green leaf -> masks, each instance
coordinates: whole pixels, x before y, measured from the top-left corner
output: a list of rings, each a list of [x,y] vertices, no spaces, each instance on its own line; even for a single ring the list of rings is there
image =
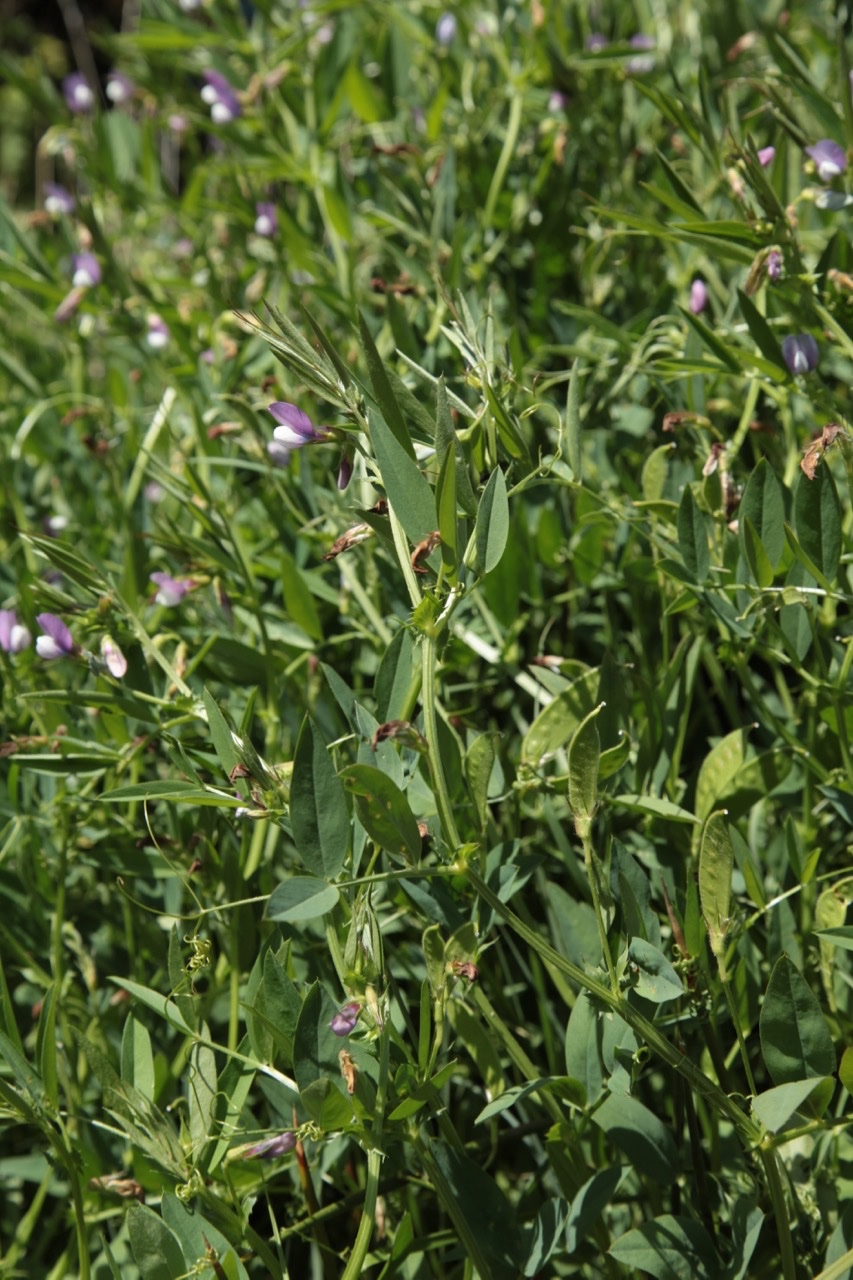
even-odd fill
[[[323,641],[323,630],[319,613],[305,575],[288,552],[282,548],[281,553],[281,581],[285,609],[289,618],[314,640]]]
[[[131,1202],[126,1219],[133,1257],[144,1280],[171,1280],[186,1273],[187,1264],[176,1236],[153,1210],[137,1202]]]
[[[217,1095],[217,1076],[214,1052],[210,1045],[199,1040],[192,1047],[189,1054],[188,1091],[189,1113],[188,1126],[193,1151],[200,1154],[207,1145],[212,1132],[212,1121]],[[210,1041],[210,1030],[204,1022],[200,1030],[204,1041]]]
[[[678,1175],[678,1151],[672,1131],[664,1122],[637,1099],[628,1095],[610,1094],[591,1116],[594,1121],[639,1170],[663,1185],[670,1185]]]
[[[518,1085],[508,1087],[496,1098],[488,1103],[475,1118],[475,1123],[483,1123],[515,1105],[532,1093],[551,1092],[578,1107],[582,1107],[586,1101],[586,1094],[581,1082],[565,1077],[544,1077]]]
[[[605,1207],[610,1203],[624,1176],[624,1167],[617,1164],[599,1171],[586,1181],[577,1193],[572,1201],[567,1222],[566,1247],[572,1255],[594,1227]]]
[[[615,807],[625,808],[631,811],[682,823],[698,823],[698,819],[694,814],[673,802],[660,797],[634,794],[626,794],[613,797],[610,802]]]
[[[588,714],[575,731],[570,744],[568,753],[569,769],[569,803],[579,835],[587,832],[596,807],[600,750],[600,738],[596,720],[605,704],[601,703]]]
[[[701,584],[707,579],[710,562],[707,527],[704,515],[697,505],[691,488],[688,484],[684,490],[678,512],[678,534],[681,557],[693,580]]]
[[[838,572],[842,546],[841,513],[839,499],[830,467],[824,462],[818,466],[815,476],[811,481],[801,470],[794,498],[794,519],[797,538],[805,553],[829,583],[833,583]]]
[[[211,788],[201,787],[194,783],[175,780],[164,780],[127,785],[102,794],[98,799],[115,803],[126,803],[140,800],[150,802],[159,800],[171,802],[235,808],[245,803],[242,799]]]
[[[744,728],[732,731],[711,749],[701,765],[696,786],[695,809],[697,818],[702,822],[709,816],[716,802],[728,792],[744,765],[749,729]]]
[[[744,515],[739,521],[739,528],[744,555],[754,580],[763,591],[772,585],[774,575],[773,568],[766,550],[749,517]]]
[[[300,1093],[315,1081],[327,1075],[344,1091],[345,1087],[340,1078],[339,1052],[345,1045],[345,1039],[334,1034],[330,1025],[338,1009],[324,990],[315,982],[305,997],[301,1007],[294,1035],[294,1074]]]
[[[578,677],[540,712],[529,728],[522,743],[522,761],[535,768],[569,741],[583,718],[593,709],[599,685],[599,668],[591,668]]]
[[[779,481],[766,459],[762,458],[749,478],[739,508],[739,524],[742,531],[746,518],[750,521],[758,540],[764,548],[773,574],[778,567],[785,545],[784,519],[785,515],[782,489]],[[748,560],[747,547],[742,543],[744,554]]]
[[[610,1246],[609,1255],[634,1272],[641,1271],[661,1280],[718,1280],[719,1264],[711,1239],[700,1223],[693,1219],[665,1214],[622,1235]]]
[[[509,511],[506,484],[503,473],[498,467],[494,469],[479,502],[474,533],[478,568],[481,573],[486,574],[492,571],[502,558],[506,546],[509,530]]]
[[[388,499],[411,542],[416,544],[437,528],[437,519],[433,491],[414,460],[398,441],[381,417],[375,415],[371,420],[370,435],[382,482]]]
[[[641,997],[658,1005],[684,996],[684,986],[673,966],[657,948],[640,937],[632,937],[627,952],[627,961],[638,968],[639,972],[633,988]]]
[[[175,1194],[167,1191],[163,1196],[162,1207],[163,1220],[180,1242],[187,1270],[195,1266],[200,1259],[205,1259],[209,1248],[214,1251],[221,1271],[230,1280],[248,1280],[247,1273],[233,1245],[210,1221],[204,1218],[199,1210],[187,1208]]]
[[[674,443],[667,443],[656,448],[647,457],[641,472],[641,491],[645,502],[655,502],[661,500],[665,491],[669,468],[675,447]]]
[[[421,684],[422,672],[412,633],[408,627],[401,627],[396,633],[381,659],[374,681],[377,720],[381,723],[396,719],[409,719]]]
[[[451,584],[456,583],[458,558],[458,532],[456,486],[457,475],[455,449],[448,449],[443,460],[436,488],[436,504],[438,519],[438,527],[441,538],[441,556],[445,571]]]
[[[226,777],[230,776],[235,767],[241,762],[232,735],[229,725],[209,691],[205,688],[203,692],[203,700],[207,714],[208,724],[215,751]]]
[[[582,457],[580,437],[580,361],[576,360],[572,367],[568,386],[566,412],[566,443],[568,460],[575,483],[580,484],[582,480]]]
[[[836,1070],[836,1056],[830,1032],[817,1000],[797,968],[784,954],[774,966],[760,1012],[759,1025],[762,1052],[767,1069],[776,1084],[790,1083],[813,1077],[831,1076]]]
[[[780,345],[773,331],[765,318],[758,310],[752,300],[739,288],[737,292],[741,309],[754,342],[767,360],[776,366],[776,377],[781,381],[788,376]]]
[[[782,1129],[794,1113],[798,1111],[820,1085],[826,1084],[822,1077],[812,1077],[806,1080],[794,1081],[777,1086],[765,1091],[753,1098],[751,1106],[753,1114],[769,1132],[775,1133]],[[830,1085],[834,1082],[829,1078]]]
[[[734,853],[725,810],[719,810],[709,816],[703,830],[699,858],[699,887],[700,901],[712,951],[719,958],[724,954],[726,937],[729,927],[729,916]]]
[[[344,787],[354,798],[357,814],[368,835],[387,851],[414,860],[419,860],[422,842],[417,823],[405,795],[391,778],[374,766],[357,763],[341,771],[340,780]]]
[[[194,1029],[185,1019],[175,1001],[160,993],[126,978],[111,975],[108,979],[141,1001],[146,1007],[150,1008],[172,1026],[183,1033],[191,1036],[195,1034]]]
[[[815,930],[816,936],[844,950],[853,950],[853,926],[839,926]]]
[[[121,1045],[121,1076],[123,1081],[130,1084],[147,1099],[153,1102],[155,1090],[155,1081],[154,1060],[150,1034],[146,1028],[131,1011],[125,1022]]]
[[[290,816],[294,841],[305,868],[320,879],[333,880],[343,867],[349,843],[351,824],[344,791],[321,733],[310,717],[306,717],[298,738],[293,765],[290,798]]]
[[[292,922],[318,918],[332,911],[338,903],[340,893],[335,887],[320,879],[314,877],[292,876],[278,885],[271,895],[267,907],[266,915],[269,919],[281,922]]]
[[[473,1258],[480,1260],[479,1275],[495,1276],[494,1268],[484,1264],[486,1259],[516,1275],[524,1255],[523,1238],[516,1224],[512,1206],[493,1179],[473,1160],[462,1151],[445,1142],[429,1139],[429,1161],[427,1168],[445,1211],[450,1215],[462,1243]]]
[[[368,366],[368,370],[374,395],[388,430],[404,453],[414,462],[415,454],[412,442],[401,410],[392,389],[383,363],[363,314],[359,310],[358,317],[359,335]],[[373,437],[373,420],[371,420],[371,437]]]
[[[44,995],[38,1020],[35,1057],[44,1090],[44,1097],[56,1109],[59,1105],[59,1096],[57,1070],[56,1033],[57,992],[56,983],[51,983]]]
[[[489,784],[496,757],[495,737],[487,733],[476,737],[465,755],[464,766],[466,779],[473,803],[478,825],[482,832],[486,825]]]

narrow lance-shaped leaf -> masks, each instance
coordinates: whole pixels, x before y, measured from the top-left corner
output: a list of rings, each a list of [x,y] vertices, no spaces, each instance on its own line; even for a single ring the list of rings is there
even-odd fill
[[[420,857],[421,839],[417,824],[405,795],[390,777],[372,765],[356,764],[344,769],[340,776],[343,786],[353,795],[358,816],[369,836],[389,852],[413,859]]]
[[[297,742],[291,784],[290,815],[294,841],[305,866],[315,876],[331,880],[340,872],[347,854],[350,831],[350,821],[345,794],[320,731],[310,718],[306,717]]]
[[[817,1077],[831,1076],[836,1070],[836,1056],[830,1031],[816,998],[801,973],[787,956],[783,954],[777,962],[771,974],[761,1010],[759,1024],[762,1053],[770,1075],[777,1085]]]
[[[718,810],[708,818],[703,832],[699,858],[699,890],[701,907],[713,953],[722,964],[728,927],[734,853],[725,810]]]
[[[576,360],[572,367],[568,388],[566,412],[566,440],[568,460],[572,470],[574,482],[580,484],[582,480],[582,459],[580,439],[580,380],[579,376],[580,362]]]
[[[841,513],[839,500],[831,470],[824,461],[817,469],[814,479],[810,480],[804,474],[800,474],[794,498],[794,513],[797,537],[803,549],[828,581],[833,582],[839,567],[842,546]]]
[[[451,583],[456,582],[458,555],[458,533],[456,487],[456,465],[455,450],[451,447],[446,451],[437,483],[436,501],[439,532],[441,536],[441,556],[445,571]]]
[[[696,582],[701,583],[707,578],[710,561],[707,532],[705,518],[694,497],[691,487],[688,485],[684,490],[678,513],[678,527],[679,549],[686,568]]]
[[[497,467],[490,477],[479,503],[475,528],[475,542],[478,566],[482,574],[489,573],[499,562],[505,550],[509,529],[509,511],[506,484],[502,471]]]
[[[586,716],[576,730],[569,746],[569,802],[575,821],[577,833],[583,839],[589,832],[597,798],[600,751],[600,738],[596,722],[598,716],[605,704],[603,702]]]
[[[400,408],[390,384],[382,361],[364,316],[359,312],[358,319],[360,340],[365,354],[372,387],[377,403],[389,429],[403,450],[414,460],[415,456],[413,445]]]
[[[399,442],[382,417],[374,414],[371,419],[370,435],[382,483],[390,503],[411,542],[418,543],[437,528],[434,494],[429,484],[414,460]]]

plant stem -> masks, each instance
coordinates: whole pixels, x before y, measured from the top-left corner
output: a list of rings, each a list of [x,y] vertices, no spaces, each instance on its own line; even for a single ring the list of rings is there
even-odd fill
[[[382,1158],[382,1138],[388,1083],[389,1063],[390,1027],[387,1020],[381,1031],[379,1075],[372,1129],[372,1146],[368,1154],[367,1181],[361,1219],[353,1247],[341,1280],[355,1280],[362,1275],[363,1266],[375,1226],[375,1212]]]
[[[461,842],[450,801],[437,738],[437,721],[435,705],[436,642],[433,636],[427,635],[422,638],[422,699],[425,736],[428,748],[428,757],[437,807],[446,843],[454,854]]]

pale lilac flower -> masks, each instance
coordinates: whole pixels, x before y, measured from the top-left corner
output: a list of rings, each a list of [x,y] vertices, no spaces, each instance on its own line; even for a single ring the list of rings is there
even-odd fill
[[[275,402],[269,406],[269,411],[279,424],[274,430],[274,438],[289,449],[295,449],[309,443],[321,441],[328,438],[327,428],[315,428],[308,416],[294,405],[286,402]]]
[[[147,317],[147,332],[146,339],[149,346],[155,350],[161,350],[168,345],[170,338],[170,331],[164,320],[157,313],[149,313]]]
[[[149,575],[150,579],[157,584],[158,589],[154,597],[155,603],[169,607],[178,606],[188,592],[192,590],[195,585],[192,579],[177,579],[164,572],[154,572]]]
[[[564,112],[568,105],[568,98],[566,94],[558,90],[553,90],[549,96],[548,103],[548,111],[553,114]]]
[[[691,286],[689,308],[692,314],[699,315],[706,307],[708,300],[708,293],[706,284],[701,278],[695,278]]]
[[[110,673],[117,679],[122,679],[127,671],[127,661],[120,648],[110,635],[105,635],[101,641],[100,649],[105,664]]]
[[[655,69],[655,59],[653,55],[647,52],[631,58],[627,62],[627,70],[633,74],[645,74]],[[639,51],[649,51],[655,49],[655,41],[653,37],[638,33],[629,40],[631,47]]]
[[[72,284],[76,287],[95,287],[101,282],[101,269],[96,257],[90,251],[72,255]]]
[[[168,127],[174,133],[180,136],[189,129],[189,123],[187,119],[184,115],[178,113],[170,114],[167,120]]]
[[[792,374],[796,375],[809,373],[816,369],[819,358],[819,349],[815,338],[810,334],[800,334],[798,335],[789,335],[782,341],[782,353],[787,366]]]
[[[606,48],[609,42],[606,36],[599,32],[592,32],[586,39],[585,44],[586,50],[593,53],[601,51]]]
[[[256,207],[256,217],[254,228],[257,235],[267,238],[274,237],[278,229],[277,213],[275,204],[268,202],[257,202]]]
[[[773,249],[768,253],[766,264],[766,268],[768,279],[772,281],[776,281],[781,277],[783,264],[782,254],[779,250]]]
[[[835,177],[841,174],[847,168],[847,157],[844,148],[834,141],[828,139],[824,139],[805,149],[815,164],[818,176],[822,182],[829,182]]]
[[[445,12],[438,20],[435,34],[437,43],[441,46],[446,47],[452,43],[457,33],[457,21],[455,16],[451,13]]]
[[[287,466],[289,461],[291,450],[278,440],[274,439],[267,443],[267,453],[274,465],[282,468]]]
[[[86,114],[93,110],[95,103],[95,95],[85,76],[78,71],[65,77],[62,82],[62,91],[69,110],[76,114]]]
[[[178,0],[179,6],[183,12],[193,12],[197,10],[201,7],[201,0]]]
[[[243,1148],[241,1154],[243,1159],[264,1158],[271,1159],[290,1153],[295,1147],[297,1142],[296,1135],[291,1131],[287,1130],[279,1134]]]
[[[0,648],[8,653],[16,653],[28,647],[32,642],[31,634],[26,626],[18,622],[15,609],[2,609],[0,613]]]
[[[65,623],[58,616],[45,612],[38,615],[36,620],[44,634],[36,638],[36,649],[39,656],[46,660],[53,660],[73,656],[77,650],[70,632]]]
[[[204,72],[205,85],[201,92],[202,100],[211,108],[211,118],[215,124],[228,124],[241,115],[242,110],[238,99],[232,87],[224,76],[215,71],[209,70]]]
[[[44,187],[44,206],[47,212],[53,215],[69,214],[73,212],[75,205],[74,197],[60,184],[45,182]]]
[[[771,145],[766,147],[759,149],[757,153],[758,159],[762,167],[768,167],[775,158],[776,150],[774,146]]]
[[[132,82],[124,73],[117,71],[109,72],[106,83],[105,92],[107,98],[116,105],[121,105],[133,98],[134,88]]]
[[[344,1006],[332,1019],[329,1025],[335,1036],[346,1037],[352,1032],[358,1019],[360,1011],[360,1005],[356,1002],[350,1002]]]

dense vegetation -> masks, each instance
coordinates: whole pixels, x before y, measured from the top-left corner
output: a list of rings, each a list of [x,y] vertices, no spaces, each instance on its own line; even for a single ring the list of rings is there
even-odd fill
[[[463,4],[448,12],[427,5],[148,0],[126,5],[121,30],[70,20],[68,44],[17,18],[0,49],[0,287],[7,324],[0,356],[0,892],[0,1275],[12,1277],[397,1277],[619,1277],[836,1280],[853,1274],[851,758],[851,451],[845,416],[853,366],[853,262],[850,233],[853,108],[845,17],[828,3]]]

